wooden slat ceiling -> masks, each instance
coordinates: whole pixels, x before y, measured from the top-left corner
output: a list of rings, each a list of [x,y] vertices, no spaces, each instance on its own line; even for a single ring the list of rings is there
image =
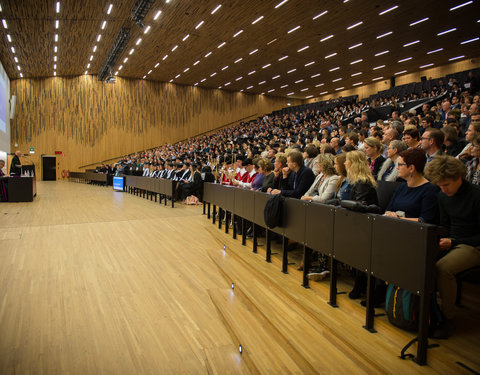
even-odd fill
[[[466,59],[480,56],[480,11],[479,0],[432,1],[394,0],[381,1],[257,0],[169,0],[156,0],[144,22],[146,26],[143,30],[129,19],[134,0],[60,0],[60,12],[56,13],[56,0],[0,0],[0,17],[6,21],[8,29],[0,25],[0,57],[10,79],[42,77],[54,76],[54,55],[57,55],[56,76],[74,76],[84,74],[97,74],[121,27],[129,27],[133,35],[115,68],[119,77],[152,80],[204,87],[288,97],[304,98],[372,82],[377,77],[390,78],[403,71],[410,73],[434,66],[447,64],[459,55]],[[380,13],[398,5],[398,7],[382,15]],[[464,3],[468,4],[453,10],[449,9]],[[451,29],[456,29],[443,35],[437,34]],[[426,18],[424,22],[409,26],[415,22]],[[159,9],[162,15],[153,20]],[[57,44],[53,37],[57,33],[59,37]],[[212,15],[218,4],[222,6]],[[111,3],[111,14],[106,14]],[[251,22],[263,16],[256,24]],[[54,28],[58,18],[59,29]],[[100,29],[106,19],[106,28]],[[360,22],[355,28],[346,28]],[[404,45],[419,40],[414,45]],[[145,35],[147,25],[151,29]],[[334,37],[320,41],[330,35]]]

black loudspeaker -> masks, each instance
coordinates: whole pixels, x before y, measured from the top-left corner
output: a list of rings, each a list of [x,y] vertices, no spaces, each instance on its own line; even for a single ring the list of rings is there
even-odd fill
[[[395,77],[391,77],[390,80],[391,87],[395,87]]]
[[[427,81],[427,77],[426,76],[422,76],[421,78],[421,82],[426,82]]]

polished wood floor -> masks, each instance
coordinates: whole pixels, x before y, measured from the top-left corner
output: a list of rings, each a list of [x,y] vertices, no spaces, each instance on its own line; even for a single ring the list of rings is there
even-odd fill
[[[429,351],[429,366],[421,367],[398,358],[399,350],[412,336],[390,326],[383,316],[377,319],[378,334],[371,334],[362,328],[364,312],[360,305],[340,294],[338,310],[325,304],[328,291],[326,283],[314,283],[309,290],[300,287],[300,274],[293,270],[287,275],[281,273],[278,260],[266,264],[261,250],[256,254],[214,226],[201,213],[201,208],[179,205],[173,209],[139,197],[92,185],[63,182],[38,182],[38,196],[33,203],[0,204],[0,374],[276,374],[282,373],[360,374],[471,373],[461,364],[479,372],[480,362],[478,289],[467,287],[458,335]],[[340,286],[348,289],[348,279]],[[238,345],[243,346],[243,355],[238,352]]]

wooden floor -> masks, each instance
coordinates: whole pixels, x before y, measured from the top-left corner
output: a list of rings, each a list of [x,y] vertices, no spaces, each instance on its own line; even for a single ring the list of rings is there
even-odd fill
[[[338,310],[327,305],[328,283],[313,283],[311,290],[300,287],[300,273],[293,270],[287,275],[281,273],[278,259],[266,264],[262,251],[256,254],[217,228],[201,214],[201,207],[177,206],[173,209],[145,199],[103,187],[65,182],[38,182],[38,196],[33,203],[2,203],[0,207],[0,374],[263,374],[297,373],[346,374],[454,374],[473,373],[458,363],[480,372],[480,329],[478,289],[467,285],[456,336],[429,351],[429,366],[421,367],[398,358],[401,347],[413,336],[391,327],[383,316],[376,320],[377,335],[363,330],[364,309],[357,303],[340,294]],[[339,285],[346,290],[349,284],[346,280]],[[238,352],[238,345],[243,346],[243,355]]]

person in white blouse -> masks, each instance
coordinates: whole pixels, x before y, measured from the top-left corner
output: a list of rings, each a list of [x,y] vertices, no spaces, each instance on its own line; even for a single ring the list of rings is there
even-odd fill
[[[334,156],[331,154],[321,154],[317,156],[319,171],[320,172],[309,189],[301,199],[307,201],[313,201],[323,203],[334,196],[336,189],[336,185],[339,177],[336,173],[334,166]]]

